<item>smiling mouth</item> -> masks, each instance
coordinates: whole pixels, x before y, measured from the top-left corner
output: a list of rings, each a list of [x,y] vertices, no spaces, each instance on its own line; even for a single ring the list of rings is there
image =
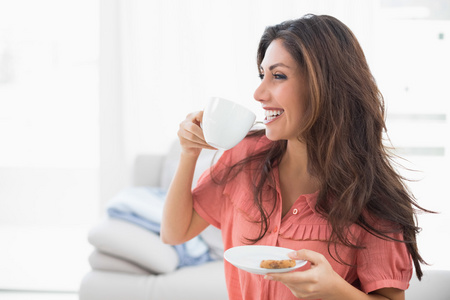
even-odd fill
[[[266,110],[265,112],[265,116],[264,123],[266,124],[271,122],[275,120],[281,116],[284,112],[284,110]]]

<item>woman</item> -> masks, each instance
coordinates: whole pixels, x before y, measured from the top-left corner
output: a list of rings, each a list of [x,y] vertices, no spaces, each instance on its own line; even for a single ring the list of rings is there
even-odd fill
[[[292,258],[306,260],[310,263],[298,271],[283,274],[253,275],[225,263],[226,280],[230,299],[404,299],[404,290],[408,288],[414,265],[418,278],[422,276],[420,264],[423,260],[417,251],[414,207],[419,208],[403,183],[401,176],[394,170],[382,141],[382,134],[385,129],[383,100],[358,42],[350,30],[338,20],[329,16],[308,15],[300,19],[286,22],[266,29],[259,44],[257,60],[261,83],[253,95],[265,111],[265,130],[249,134],[238,146],[225,152],[213,168],[203,174],[196,188],[190,191],[196,161],[202,148],[208,148],[199,125],[203,112],[192,113],[182,122],[178,133],[182,150],[179,166],[170,188],[166,202],[161,235],[164,242],[178,244],[193,238],[210,224],[221,229],[225,248],[251,244],[278,246],[299,250],[289,254]]]

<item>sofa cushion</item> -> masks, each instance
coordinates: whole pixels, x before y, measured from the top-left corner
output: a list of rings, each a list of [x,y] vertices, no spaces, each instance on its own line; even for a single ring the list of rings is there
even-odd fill
[[[93,270],[85,275],[82,280],[80,288],[78,292],[79,300],[154,300],[149,297],[149,290],[156,288],[153,284],[156,275],[143,275],[131,274]]]
[[[228,300],[224,271],[223,261],[216,261],[203,264],[204,265],[186,267],[178,270],[178,271],[157,276],[155,279],[155,285],[157,288],[151,290],[151,295],[149,299],[169,300],[172,299],[195,300],[217,300]]]
[[[177,268],[179,261],[178,255],[172,246],[168,245],[162,243],[158,235],[140,227],[121,220],[108,218],[103,220],[89,231],[88,239],[91,244],[99,250],[103,252],[129,261],[155,274],[171,272]]]
[[[92,269],[96,270],[116,272],[121,272],[125,273],[147,275],[151,273],[149,271],[131,262],[96,250],[94,250],[89,257],[88,261]]]

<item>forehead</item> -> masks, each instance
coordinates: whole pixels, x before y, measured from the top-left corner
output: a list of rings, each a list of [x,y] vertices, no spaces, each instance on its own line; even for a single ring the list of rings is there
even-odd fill
[[[284,45],[282,40],[278,39],[271,42],[266,51],[264,57],[263,61],[261,63],[261,67],[268,68],[273,65],[278,64],[283,64],[290,68],[295,69],[299,68],[297,63],[292,56],[287,50]]]

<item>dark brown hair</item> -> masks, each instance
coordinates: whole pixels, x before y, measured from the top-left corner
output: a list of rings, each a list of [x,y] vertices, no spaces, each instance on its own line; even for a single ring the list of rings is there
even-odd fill
[[[308,79],[310,97],[307,102],[302,126],[299,130],[298,139],[307,145],[308,169],[311,174],[319,179],[321,185],[315,210],[328,220],[332,230],[329,246],[340,244],[350,247],[358,248],[365,247],[352,242],[349,227],[355,224],[372,234],[383,239],[393,239],[388,234],[392,232],[403,232],[403,241],[411,255],[418,279],[422,277],[421,263],[425,263],[417,250],[416,235],[420,229],[416,224],[416,210],[427,211],[418,205],[404,183],[404,179],[394,170],[392,157],[383,142],[383,135],[385,131],[384,100],[371,73],[363,52],[356,38],[349,28],[337,19],[330,16],[307,15],[300,19],[287,21],[275,26],[267,27],[260,41],[257,54],[258,71],[268,47],[274,40],[281,40],[286,49],[305,72]],[[261,195],[264,185],[273,180],[272,168],[279,163],[286,150],[286,141],[271,142],[269,147],[240,162],[229,170],[229,174],[254,161],[261,161],[260,171],[255,182],[254,198],[261,214],[261,234],[253,242],[262,238],[267,231],[270,212],[265,211],[261,203]],[[392,225],[387,228],[376,226],[375,220],[382,220]],[[252,135],[263,135],[262,130]],[[343,263],[338,254],[338,260]]]

